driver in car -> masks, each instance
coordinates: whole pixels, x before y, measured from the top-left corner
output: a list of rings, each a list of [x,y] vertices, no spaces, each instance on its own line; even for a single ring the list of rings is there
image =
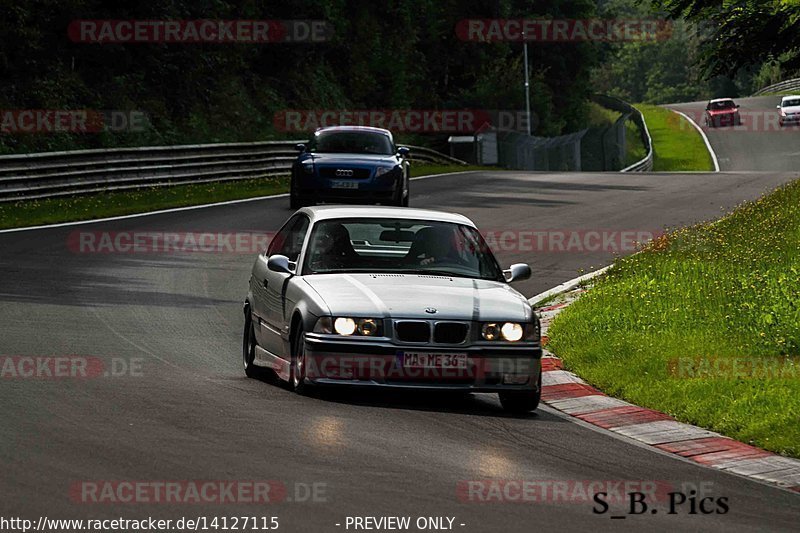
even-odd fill
[[[349,233],[341,223],[322,223],[316,231],[310,249],[311,256],[309,264],[312,270],[316,271],[335,270],[346,268],[351,265],[357,254],[353,248]]]
[[[450,228],[439,226],[434,226],[419,230],[409,251],[408,257],[414,262],[420,265],[428,265],[438,263],[458,263],[462,262],[455,245],[455,236],[453,232]]]

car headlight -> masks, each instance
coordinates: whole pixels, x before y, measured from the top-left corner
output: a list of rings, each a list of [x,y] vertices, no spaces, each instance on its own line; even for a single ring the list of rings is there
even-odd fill
[[[500,336],[500,328],[498,324],[492,323],[488,323],[483,325],[482,330],[482,337],[486,340],[492,341],[497,340]]]
[[[357,330],[361,335],[368,336],[372,336],[376,335],[379,329],[378,322],[374,319],[368,318],[366,319],[361,319],[357,321]]]
[[[302,164],[303,170],[306,174],[313,174],[314,170],[314,165],[311,163],[307,163],[309,164]]]
[[[340,317],[335,319],[334,324],[334,331],[339,334],[347,336],[351,335],[356,332],[357,327],[355,321],[351,318]]]
[[[517,323],[505,323],[501,328],[501,334],[504,339],[511,342],[515,342],[520,340],[523,335],[523,329],[521,325]]]
[[[535,339],[535,325],[531,324],[527,328],[520,324],[515,322],[507,322],[503,323],[486,323],[482,325],[481,334],[484,339],[489,341],[502,340],[510,342],[516,342],[522,340],[524,336],[528,339]],[[526,329],[529,331],[526,336]]]
[[[376,169],[375,177],[379,177],[390,172],[395,169],[393,168],[395,167],[380,167]]]
[[[379,336],[381,331],[381,320],[373,318],[329,317],[322,317],[317,320],[314,330],[315,333],[322,333],[329,334],[333,333],[344,336],[350,336],[354,335],[365,336]]]

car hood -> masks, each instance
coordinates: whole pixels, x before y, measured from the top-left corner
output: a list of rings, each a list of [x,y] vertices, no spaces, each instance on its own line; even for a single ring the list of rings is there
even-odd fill
[[[372,165],[378,164],[391,165],[397,164],[396,158],[390,155],[353,154],[341,153],[311,153],[304,162],[312,162],[319,165],[324,165],[328,164],[333,165],[345,164]]]
[[[531,320],[532,310],[525,298],[518,292],[507,285],[499,282],[464,278],[405,274],[317,274],[304,277],[304,281],[318,293],[328,306],[332,316],[411,318],[492,321],[499,320],[524,322]],[[429,308],[436,309],[435,313],[425,312]]]
[[[739,110],[736,108],[729,108],[731,109],[712,110],[708,110],[708,113],[713,116],[716,115],[729,114],[737,112]]]
[[[781,110],[784,114],[793,114],[800,113],[800,106],[791,106],[789,107],[782,107]]]

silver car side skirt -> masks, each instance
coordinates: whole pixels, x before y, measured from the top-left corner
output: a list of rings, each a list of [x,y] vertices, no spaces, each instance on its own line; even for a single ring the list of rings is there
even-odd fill
[[[290,362],[277,356],[257,345],[255,347],[255,355],[253,363],[258,367],[269,368],[275,371],[280,378],[286,381],[290,380]]]

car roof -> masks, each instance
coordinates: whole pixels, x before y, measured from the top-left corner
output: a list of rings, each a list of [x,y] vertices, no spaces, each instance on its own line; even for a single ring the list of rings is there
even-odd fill
[[[317,134],[325,132],[346,131],[367,131],[376,133],[380,133],[391,137],[391,132],[386,129],[368,126],[341,125],[343,126],[332,126],[319,128],[314,132]]]
[[[708,102],[710,103],[725,102],[729,101],[733,101],[733,99],[731,98],[720,98],[718,99],[713,99]]]
[[[301,208],[298,212],[306,213],[311,219],[312,223],[322,220],[362,218],[367,219],[383,218],[410,219],[455,223],[476,227],[472,221],[463,215],[432,210],[400,207],[376,206],[346,206],[327,205]]]
[[[788,95],[782,97],[782,102],[787,100],[800,99],[800,95]]]

